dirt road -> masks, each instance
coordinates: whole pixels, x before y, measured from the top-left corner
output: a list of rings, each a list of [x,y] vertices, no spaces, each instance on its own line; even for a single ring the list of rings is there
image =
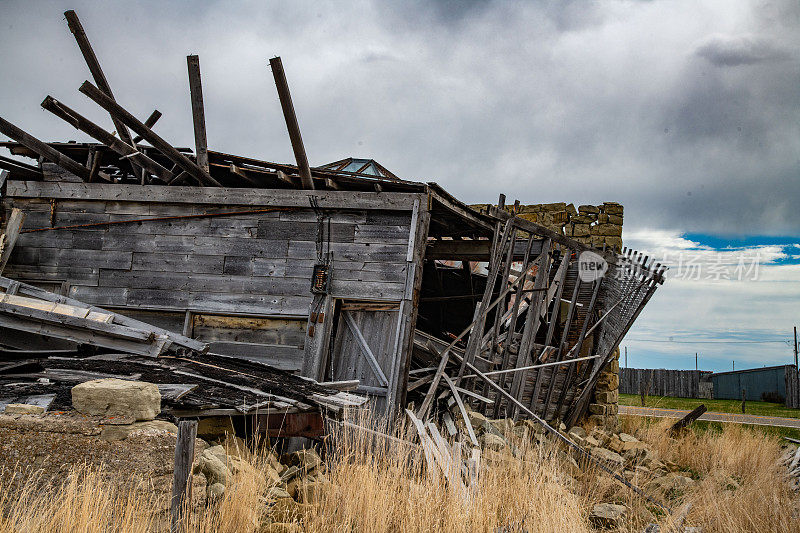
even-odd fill
[[[698,420],[703,420],[719,422],[735,423],[759,425],[794,428],[800,429],[800,419],[729,413],[713,412],[706,412]],[[629,406],[624,406],[620,405],[620,414],[657,417],[681,418],[690,412],[688,410],[684,410]]]

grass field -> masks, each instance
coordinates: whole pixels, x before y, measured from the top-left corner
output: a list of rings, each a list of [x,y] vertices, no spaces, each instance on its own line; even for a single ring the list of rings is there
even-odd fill
[[[646,400],[646,407],[672,409],[691,410],[704,403],[710,412],[741,413],[741,401],[737,400],[705,399],[695,399],[653,396],[648,396]],[[781,404],[758,401],[747,401],[745,408],[746,414],[793,418],[800,418],[800,409],[790,409]],[[641,406],[640,396],[631,394],[619,394],[619,405]]]

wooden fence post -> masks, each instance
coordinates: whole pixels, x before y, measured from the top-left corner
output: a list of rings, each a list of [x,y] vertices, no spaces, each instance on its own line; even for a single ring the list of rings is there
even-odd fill
[[[194,450],[198,424],[197,420],[180,420],[178,426],[178,432],[175,450],[173,485],[170,508],[171,518],[171,532],[176,533],[181,530],[180,523],[182,518],[189,518],[182,516],[185,504],[187,508],[191,505],[191,473],[194,456]]]

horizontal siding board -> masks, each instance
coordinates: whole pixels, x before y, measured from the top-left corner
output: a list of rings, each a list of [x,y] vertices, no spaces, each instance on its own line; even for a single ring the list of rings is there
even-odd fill
[[[298,240],[316,242],[319,234],[319,225],[315,222],[296,222],[284,221],[264,220],[259,222],[258,227],[257,238],[271,240],[287,240],[291,239]],[[355,224],[323,223],[323,240],[338,243],[349,243],[354,242]]]
[[[140,289],[218,293],[268,294],[282,296],[300,296],[309,293],[309,284],[300,279],[278,278],[257,278],[246,276],[224,276],[208,274],[198,274],[177,272],[113,271],[101,269],[99,283],[100,287],[133,287]]]
[[[131,270],[136,271],[167,272],[207,274],[224,274],[225,256],[187,254],[151,253],[135,252],[133,256]]]

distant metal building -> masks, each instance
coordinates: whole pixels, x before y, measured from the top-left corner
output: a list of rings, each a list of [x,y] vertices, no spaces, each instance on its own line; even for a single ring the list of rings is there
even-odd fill
[[[787,380],[796,379],[796,369],[791,365],[774,366],[736,371],[716,373],[711,376],[714,397],[718,399],[741,399],[743,389],[746,393],[746,400],[751,401],[764,401],[765,397],[783,403],[778,397],[785,399],[787,395]]]

